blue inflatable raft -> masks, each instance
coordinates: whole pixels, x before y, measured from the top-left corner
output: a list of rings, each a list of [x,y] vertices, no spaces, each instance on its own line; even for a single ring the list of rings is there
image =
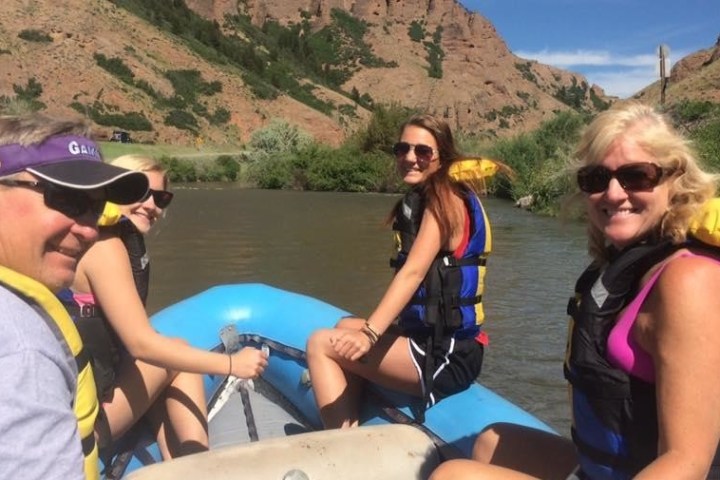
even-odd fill
[[[234,284],[214,287],[164,309],[152,317],[153,326],[164,335],[183,338],[198,348],[223,351],[226,345],[232,350],[247,345],[268,346],[270,350],[269,364],[261,380],[273,390],[273,410],[260,406],[256,416],[261,417],[271,411],[290,411],[303,431],[320,429],[321,423],[308,380],[303,351],[308,337],[315,329],[332,326],[348,312],[317,299],[261,284]],[[475,436],[489,425],[500,422],[520,424],[552,432],[550,427],[532,415],[476,382],[465,391],[445,399],[427,411],[424,424],[415,426],[437,444],[453,451],[450,455],[469,456]],[[396,423],[414,424],[414,415],[410,407],[411,399],[374,388],[364,407],[362,424],[369,426]],[[106,478],[117,478],[159,460],[159,450],[146,436],[134,435],[106,470]],[[215,430],[224,438],[224,446],[249,441],[238,436],[228,440],[228,432],[220,425],[213,428],[212,422],[230,423],[227,419],[242,414],[242,408],[225,406],[225,411],[211,422],[211,447]],[[205,384],[210,411],[228,386],[228,378],[206,375]],[[270,436],[279,437],[293,434],[287,427]],[[271,442],[282,442],[281,438],[273,438]],[[266,441],[261,435],[259,444]]]

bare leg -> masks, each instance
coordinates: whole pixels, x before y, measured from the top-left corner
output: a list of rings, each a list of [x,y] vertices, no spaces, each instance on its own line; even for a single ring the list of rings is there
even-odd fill
[[[352,374],[347,374],[332,356],[333,352],[330,343],[331,330],[321,330],[313,333],[308,342],[307,349],[307,359],[315,398],[324,428],[344,428],[357,426],[358,420],[356,398],[359,388],[357,384],[359,379],[354,379]]]
[[[308,341],[307,355],[313,389],[323,423],[326,428],[344,428],[358,425],[358,400],[361,384],[359,378],[366,379],[383,386],[417,396],[421,395],[420,379],[410,357],[408,339],[386,332],[362,360],[353,362],[338,356],[330,343],[330,338],[336,330],[326,329],[314,332]],[[343,329],[359,329],[365,320],[357,319],[342,319],[339,324]]]
[[[496,424],[478,436],[473,448],[473,458],[481,462],[499,466],[523,472],[535,477],[546,479],[565,479],[576,466],[578,461],[574,445],[569,439],[539,430],[513,424]]]
[[[499,479],[514,480],[540,479],[547,480],[565,480],[577,465],[577,459],[572,442],[565,438],[530,428],[511,424],[496,424],[478,436],[473,449],[473,460],[451,460],[440,465],[433,473],[429,480]]]
[[[152,409],[150,418],[155,424],[160,449],[164,459],[181,454],[184,447],[196,452],[202,446],[208,448],[205,403],[200,375],[186,374],[178,375],[173,371],[157,367],[126,356],[121,363],[111,401],[103,404],[113,440],[117,440],[125,433],[144,415]],[[167,439],[169,425],[178,426],[179,432],[172,432],[178,440],[178,445],[188,442],[187,446],[175,449]],[[166,410],[165,414],[158,417],[158,409]]]
[[[104,403],[104,408],[108,421],[113,440],[117,440],[131,428],[146,412],[173,378],[174,372],[145,363],[127,356],[122,359],[111,401]]]
[[[181,372],[174,378],[172,382],[149,410],[147,416],[155,426],[159,446],[164,458],[172,458],[208,450],[208,438],[206,400],[201,375]]]
[[[514,480],[537,480],[537,478],[518,472],[504,468],[482,463],[467,459],[457,459],[444,462],[437,468],[433,472],[428,480],[468,480],[491,479]]]

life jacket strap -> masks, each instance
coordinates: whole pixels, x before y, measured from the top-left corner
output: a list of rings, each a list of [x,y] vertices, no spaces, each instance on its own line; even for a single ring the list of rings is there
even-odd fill
[[[95,439],[94,433],[91,432],[90,434],[81,440],[82,449],[84,456],[88,456],[94,449],[96,444]]]
[[[451,296],[440,296],[422,297],[414,296],[410,302],[413,305],[431,306],[436,305],[442,302],[447,307],[453,308],[467,306],[471,306],[482,302],[482,295],[476,295],[474,296],[465,297]]]
[[[564,376],[573,387],[594,397],[609,400],[619,400],[626,399],[631,397],[631,390],[629,384],[625,383],[617,383],[613,385],[608,383],[599,383],[592,380],[588,380],[584,375],[579,375],[566,365],[564,365]]]
[[[452,256],[445,256],[442,260],[442,264],[447,267],[479,266],[486,266],[487,261],[487,257],[483,256],[470,257],[466,258],[461,258],[459,259]]]
[[[102,313],[100,309],[94,304],[87,304],[79,305],[74,301],[71,303],[62,303],[66,308],[72,317],[81,318],[92,318],[101,317]]]
[[[481,256],[458,259],[449,255],[442,257],[442,265],[446,267],[482,266],[486,266],[487,262],[487,256]],[[389,260],[390,267],[396,269],[400,267],[404,264],[405,260],[394,257]]]

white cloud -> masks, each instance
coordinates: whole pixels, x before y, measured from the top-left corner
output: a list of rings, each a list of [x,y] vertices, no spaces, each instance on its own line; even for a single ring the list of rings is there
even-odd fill
[[[518,51],[514,52],[517,56],[561,68],[577,72],[585,76],[590,84],[596,84],[605,90],[606,94],[626,98],[653,83],[659,79],[659,59],[656,51],[651,54],[620,55],[607,51],[595,50],[555,51],[542,50],[537,52],[525,51]],[[673,59],[683,58],[688,52],[671,53],[669,70],[672,66]]]
[[[607,95],[617,96],[621,98],[627,98],[660,79],[654,67],[648,68],[625,69],[609,70],[599,70],[585,73],[581,72],[588,80],[589,84],[596,84],[602,88]]]
[[[547,64],[563,68],[575,66],[628,66],[635,67],[643,65],[648,66],[658,64],[658,58],[657,54],[621,55],[616,55],[608,51],[596,50],[554,51],[543,50],[538,52],[522,51],[513,52],[518,56],[528,59],[536,60],[541,63]]]

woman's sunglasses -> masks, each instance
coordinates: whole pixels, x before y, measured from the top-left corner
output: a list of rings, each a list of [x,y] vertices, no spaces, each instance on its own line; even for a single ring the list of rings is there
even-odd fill
[[[420,168],[426,168],[433,160],[435,150],[430,146],[422,144],[410,144],[406,142],[398,142],[393,147],[393,153],[398,160],[403,160],[412,149],[415,155],[417,163]]]
[[[623,165],[615,170],[611,170],[603,166],[596,165],[582,167],[577,173],[577,182],[581,191],[588,193],[598,193],[603,192],[607,189],[612,178],[616,178],[624,190],[632,192],[652,190],[660,183],[664,175],[671,173],[671,170],[665,170],[661,167],[653,163],[647,162],[640,162]]]
[[[4,179],[0,183],[7,186],[15,186],[26,187],[41,190],[43,194],[44,204],[49,208],[57,211],[65,215],[70,218],[76,219],[90,212],[95,218],[99,218],[105,208],[106,199],[94,198],[84,190],[65,188],[48,182]]]
[[[158,208],[163,209],[167,208],[171,202],[174,196],[175,195],[171,192],[163,190],[158,190],[148,189],[146,196],[139,202],[142,203],[148,200],[152,196],[155,204]]]

